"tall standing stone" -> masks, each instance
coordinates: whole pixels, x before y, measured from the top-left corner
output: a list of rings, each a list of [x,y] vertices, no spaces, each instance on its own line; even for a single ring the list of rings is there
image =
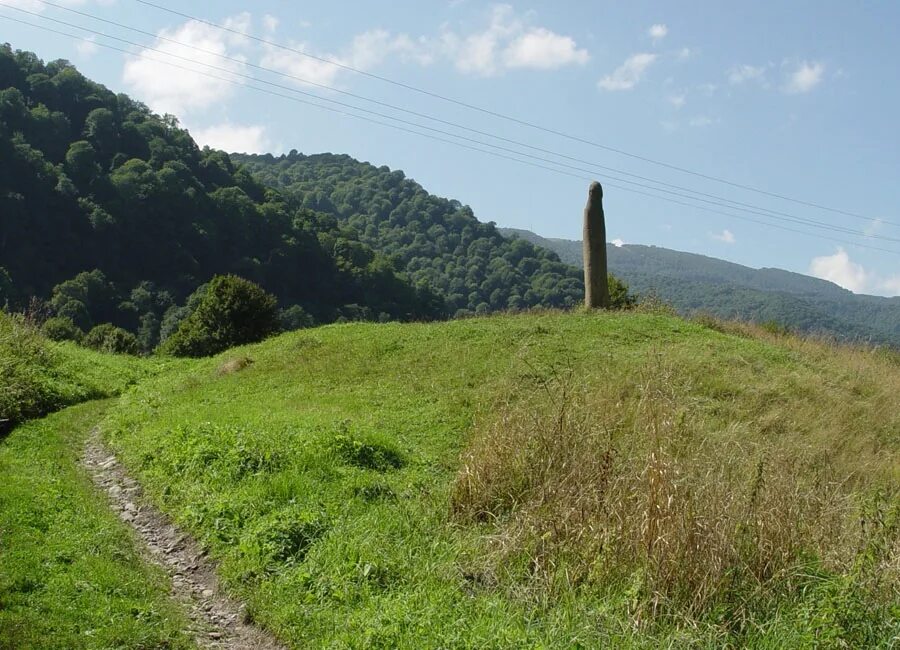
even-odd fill
[[[605,217],[602,202],[603,193],[601,184],[597,181],[590,184],[588,200],[584,212],[583,241],[584,274],[585,294],[585,304],[587,308],[608,308],[610,304],[608,281]]]

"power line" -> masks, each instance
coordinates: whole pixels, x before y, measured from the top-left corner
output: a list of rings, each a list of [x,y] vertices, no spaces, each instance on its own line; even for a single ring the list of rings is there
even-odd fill
[[[170,57],[291,92],[335,104],[340,106],[436,133],[521,156],[581,172],[600,175],[616,181],[691,200],[778,220],[871,239],[895,242],[900,242],[898,238],[872,234],[768,209],[732,201],[686,188],[648,179],[650,182],[679,189],[702,196],[710,196],[718,200],[709,200],[658,187],[650,186],[614,176],[591,169],[586,169],[471,138],[375,111],[272,82],[235,71],[202,62],[82,26],[7,5],[0,1],[0,5],[41,19],[60,24]],[[171,39],[162,39],[184,47],[211,54],[243,64],[243,61],[211,52]],[[127,29],[134,29],[119,23],[112,23]],[[76,11],[76,13],[93,18],[90,14]],[[41,0],[46,4],[58,7],[59,5]],[[153,34],[135,29],[137,31],[153,37]],[[429,119],[433,119],[426,115],[415,113]],[[728,205],[722,201],[730,202],[736,205]],[[113,22],[103,19],[97,18],[104,22]],[[604,169],[610,168],[599,166]]]
[[[45,5],[143,35],[195,51],[290,79],[309,85],[385,107],[431,121],[449,126],[518,146],[582,164],[590,165],[596,168],[652,183],[665,187],[691,193],[714,200],[708,203],[734,209],[748,208],[747,212],[754,214],[768,213],[784,217],[790,221],[821,227],[838,232],[843,232],[873,239],[884,239],[890,241],[900,241],[900,239],[891,238],[858,231],[796,215],[703,192],[682,186],[635,174],[616,168],[603,165],[512,139],[500,136],[461,124],[443,119],[354,93],[287,73],[199,47],[115,21],[64,6],[48,0],[37,0]],[[185,60],[177,55],[105,34],[81,26],[47,17],[33,12],[11,7],[19,11],[48,20],[87,31],[133,45],[160,52],[162,54]],[[536,160],[550,162],[588,173],[599,173],[594,170],[586,170],[536,156]],[[487,146],[498,146],[492,144],[466,138],[457,134],[449,134],[444,131],[436,130],[436,132],[462,138]],[[308,93],[302,93],[331,103],[331,99]],[[639,183],[619,178],[619,182],[632,183],[639,187],[647,187]],[[400,119],[375,112],[373,114],[390,119]],[[883,224],[900,226],[888,221],[880,220]],[[673,191],[674,196],[685,196]],[[288,89],[294,92],[302,92],[295,89]],[[268,82],[249,77],[263,83]],[[368,110],[353,106],[357,110]],[[503,147],[498,148],[507,151],[512,151]],[[212,69],[222,70],[211,65]],[[521,155],[528,155],[521,152],[515,152]],[[423,128],[429,128],[422,125],[415,124]],[[732,205],[724,206],[724,202]],[[341,105],[348,105],[335,102]]]
[[[699,172],[606,145],[473,104],[357,68],[352,66],[326,57],[322,57],[195,16],[166,7],[147,0],[133,0],[138,3],[268,45],[312,59],[423,95],[553,135],[679,172],[737,188],[801,205],[872,222],[875,221],[900,227],[900,223],[892,222],[795,198]]]
[[[289,95],[254,86],[231,79],[214,75],[166,61],[161,60],[103,43],[95,43],[96,45],[134,57],[148,60],[206,77],[216,79],[243,88],[254,90],[364,121],[455,146],[549,171],[581,180],[590,181],[592,177],[584,176],[484,149],[424,133],[360,115],[344,111]],[[692,204],[606,182],[606,186],[707,212],[771,227],[786,231],[852,246],[899,255],[900,251],[877,247],[786,227],[781,225]],[[78,40],[87,40],[80,36],[0,14],[0,18]]]

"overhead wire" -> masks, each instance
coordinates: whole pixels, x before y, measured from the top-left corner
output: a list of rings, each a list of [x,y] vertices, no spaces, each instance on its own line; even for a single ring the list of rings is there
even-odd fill
[[[554,173],[589,181],[594,179],[556,168],[458,142],[353,113],[252,85],[155,58],[104,43],[89,41],[96,45],[137,58],[148,60],[241,87],[279,97],[411,134],[526,165],[550,171]],[[790,232],[862,248],[900,255],[899,251],[873,246],[786,227],[778,224],[712,209],[610,183],[606,185],[610,187],[707,212],[771,227]],[[78,40],[88,40],[81,36],[0,14],[0,18]],[[414,125],[423,128],[428,128],[421,125]],[[450,134],[454,137],[461,137],[455,134]],[[647,188],[659,191],[658,188]],[[0,6],[10,7],[1,3]]]
[[[138,3],[167,13],[191,20],[273,47],[340,68],[354,73],[471,110],[513,123],[644,162],[733,187],[801,205],[872,222],[876,221],[899,227],[898,223],[816,203],[736,182],[630,152],[519,118],[416,86],[357,68],[346,63],[314,54],[245,32],[147,0],[133,0]]]
[[[587,169],[471,138],[343,102],[319,95],[192,59],[83,26],[43,15],[0,2],[0,5],[41,19],[63,25],[177,59],[274,87],[386,119],[479,145],[484,146],[584,173],[598,174],[612,180],[694,201],[796,224],[882,241],[900,242],[898,238],[870,233],[747,204],[737,202],[648,178],[638,177],[664,187],[650,186],[593,169]],[[152,33],[94,16],[86,13],[66,8],[46,0],[39,0],[45,4],[128,29],[156,38]],[[229,60],[244,65],[244,61],[167,38],[161,39],[183,47]],[[692,196],[664,188],[673,187],[699,196]],[[252,66],[278,74],[282,73],[257,66]],[[429,119],[434,119],[422,113],[413,114]],[[533,149],[529,145],[509,140],[514,143]],[[571,158],[554,152],[548,152],[559,157]],[[464,126],[448,123],[461,128],[472,131]],[[601,170],[613,169],[597,165]],[[406,109],[387,105],[402,111]],[[629,174],[620,170],[613,170],[619,173]],[[698,197],[712,197],[714,200]],[[312,84],[327,88],[321,84]],[[364,99],[368,98],[352,95]]]
[[[81,11],[47,0],[36,0],[45,5],[100,22],[155,38],[155,39],[296,81],[300,83],[319,88],[415,116],[424,119],[567,160],[648,182],[664,187],[693,194],[714,200],[713,205],[732,204],[726,207],[733,209],[747,208],[751,214],[767,213],[784,217],[791,221],[813,225],[821,225],[826,229],[878,239],[875,233],[863,233],[839,226],[761,206],[735,200],[611,167],[478,129],[348,91],[285,72],[267,67],[200,47],[89,13]],[[16,10],[88,31],[84,27],[42,16],[34,12],[16,8]],[[135,45],[133,42],[94,31],[94,33]],[[883,219],[877,219],[881,225],[900,225]],[[317,95],[309,95],[327,101],[333,101],[328,98]],[[171,53],[159,51],[167,56],[178,56]],[[633,183],[629,180],[619,178],[620,182]],[[498,146],[475,140],[486,146]],[[587,171],[577,167],[569,167],[576,170]],[[566,165],[557,161],[551,161],[555,164]],[[544,158],[534,157],[538,160],[548,161]],[[399,119],[391,115],[388,119]],[[453,137],[463,137],[453,133]],[[646,187],[636,182],[638,187]],[[675,192],[674,196],[683,196]],[[355,106],[359,110],[367,110]]]

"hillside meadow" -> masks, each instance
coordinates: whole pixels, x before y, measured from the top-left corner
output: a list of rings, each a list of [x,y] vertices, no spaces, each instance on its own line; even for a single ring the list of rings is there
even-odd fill
[[[102,422],[102,433],[159,506],[210,549],[228,589],[248,603],[249,615],[294,647],[656,647],[660,646],[887,647],[900,631],[899,416],[900,364],[894,354],[836,346],[716,321],[690,322],[660,313],[544,313],[423,324],[340,324],[296,332],[151,376],[121,397]]]
[[[86,438],[112,404],[108,398],[124,391],[140,379],[171,366],[173,362],[96,353],[69,343],[47,342],[27,320],[0,312],[0,419],[7,419],[7,431],[0,430],[0,649],[70,650],[84,648],[193,648],[185,631],[186,617],[168,597],[167,576],[141,559],[130,531],[109,508],[106,499],[97,492],[78,463]],[[20,422],[85,401],[42,419]]]

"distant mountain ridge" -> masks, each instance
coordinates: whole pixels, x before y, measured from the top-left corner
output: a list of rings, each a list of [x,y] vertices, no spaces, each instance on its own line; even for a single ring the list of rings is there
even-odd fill
[[[759,322],[774,321],[802,332],[830,335],[840,340],[866,341],[900,347],[900,297],[890,298],[855,294],[831,282],[775,268],[755,269],[715,258],[652,246],[636,245],[615,246],[608,244],[609,270],[625,281],[639,294],[655,294],[685,314],[704,312],[727,318],[738,318]],[[563,262],[581,265],[581,241],[547,238],[526,230],[503,228],[500,232],[506,236],[523,239],[556,252]]]

